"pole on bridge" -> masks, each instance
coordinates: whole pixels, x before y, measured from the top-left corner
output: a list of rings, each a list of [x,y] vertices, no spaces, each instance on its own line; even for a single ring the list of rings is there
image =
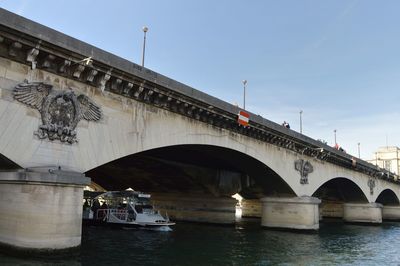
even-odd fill
[[[244,87],[243,90],[243,109],[245,110],[246,93],[246,88],[247,80],[243,80],[242,82]]]
[[[302,115],[303,111],[301,109],[300,111],[300,134],[302,134]]]
[[[144,67],[145,52],[146,40],[146,34],[148,30],[148,27],[144,26],[142,29],[144,33],[143,45],[142,56],[142,67]]]
[[[336,135],[337,130],[335,128],[334,130],[334,138],[335,148],[337,146],[337,142]]]

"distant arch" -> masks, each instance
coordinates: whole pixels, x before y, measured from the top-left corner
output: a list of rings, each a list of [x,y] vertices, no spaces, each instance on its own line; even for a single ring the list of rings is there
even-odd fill
[[[377,203],[380,203],[384,205],[399,205],[400,203],[399,199],[395,193],[390,189],[384,189],[379,195],[376,200]]]
[[[340,202],[369,202],[367,197],[359,186],[353,181],[348,178],[342,177],[336,177],[322,184],[312,195],[313,196],[321,199],[322,200],[328,200]]]

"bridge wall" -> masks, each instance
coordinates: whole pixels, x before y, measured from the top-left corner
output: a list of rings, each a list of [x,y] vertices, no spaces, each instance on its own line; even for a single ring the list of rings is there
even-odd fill
[[[152,149],[174,145],[195,144],[210,145],[228,148],[248,155],[262,162],[278,174],[293,190],[297,196],[306,195],[310,196],[321,186],[326,182],[337,177],[348,178],[359,186],[370,202],[374,202],[380,192],[387,188],[391,189],[400,198],[399,190],[395,184],[380,179],[376,180],[373,195],[368,186],[369,177],[362,173],[354,171],[292,151],[236,133],[223,129],[159,108],[107,92],[101,92],[97,88],[38,69],[32,70],[27,66],[0,57],[0,89],[1,94],[0,107],[0,153],[4,155],[24,168],[28,167],[58,165],[73,171],[84,172],[109,162],[128,155]],[[92,98],[102,109],[104,116],[102,120],[98,123],[81,120],[77,127],[77,137],[79,142],[71,145],[65,144],[58,141],[39,140],[33,133],[42,122],[38,111],[13,100],[12,91],[16,84],[20,83],[25,80],[46,82],[53,85],[55,89],[65,89],[72,88],[77,93],[82,93]],[[300,184],[300,173],[294,169],[294,162],[299,159],[303,159],[312,163],[314,171],[308,175],[309,184]]]

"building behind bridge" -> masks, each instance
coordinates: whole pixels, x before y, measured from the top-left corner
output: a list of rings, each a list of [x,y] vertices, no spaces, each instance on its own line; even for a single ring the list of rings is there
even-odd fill
[[[378,148],[378,149],[374,154],[374,158],[367,161],[381,168],[393,173],[397,175],[399,175],[400,171],[400,166],[399,162],[400,158],[400,148],[396,146],[385,146],[383,147]]]

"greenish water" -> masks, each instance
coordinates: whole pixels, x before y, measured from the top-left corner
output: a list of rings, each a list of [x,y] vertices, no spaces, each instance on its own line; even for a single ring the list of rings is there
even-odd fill
[[[259,220],[248,220],[231,227],[185,223],[177,224],[173,231],[167,232],[140,230],[124,230],[99,227],[85,227],[82,236],[82,245],[79,254],[74,255],[53,257],[49,256],[35,257],[14,257],[0,253],[0,265],[134,265],[400,265],[400,223],[385,223],[379,226],[370,226],[350,225],[339,223],[330,223],[322,224],[318,233],[302,233],[266,230],[259,227]]]

